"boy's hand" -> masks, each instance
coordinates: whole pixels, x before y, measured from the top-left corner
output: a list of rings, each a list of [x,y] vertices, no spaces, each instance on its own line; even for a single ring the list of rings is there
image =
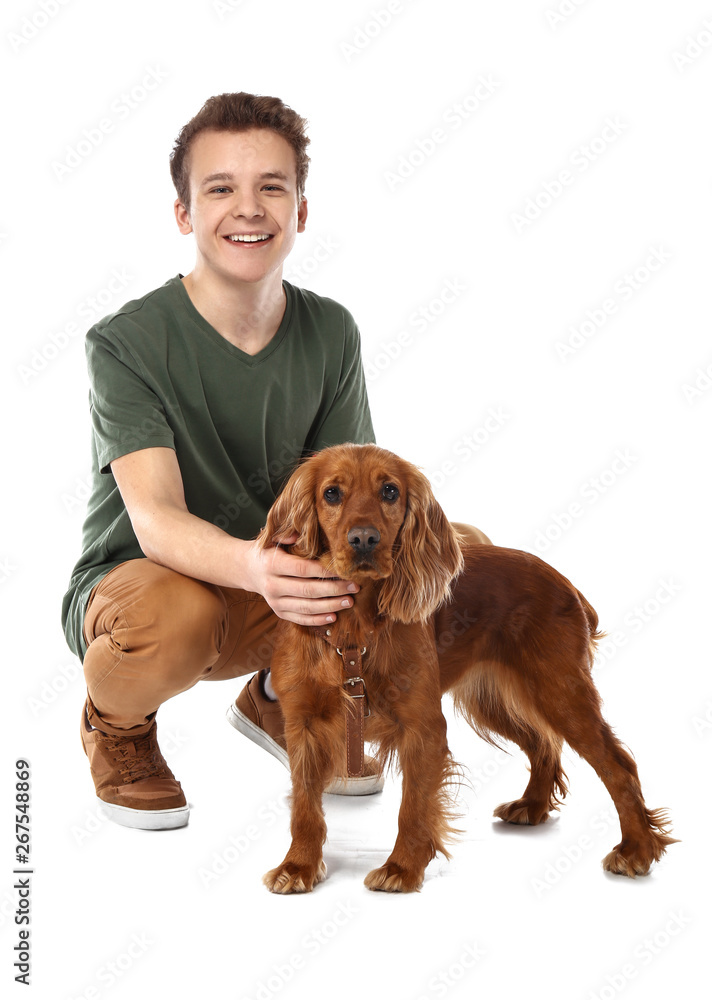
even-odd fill
[[[328,577],[322,565],[316,560],[305,559],[286,552],[278,546],[291,544],[297,540],[297,533],[275,539],[275,548],[264,549],[255,541],[250,543],[250,551],[246,567],[252,586],[247,588],[261,594],[277,616],[301,625],[322,625],[335,621],[337,612],[353,605],[353,596],[360,588],[354,583]]]

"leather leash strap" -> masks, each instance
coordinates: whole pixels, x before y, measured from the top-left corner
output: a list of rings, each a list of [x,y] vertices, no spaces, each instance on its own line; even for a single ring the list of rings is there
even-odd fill
[[[359,777],[364,775],[364,720],[367,716],[365,708],[367,701],[365,683],[362,674],[362,659],[366,651],[365,647],[340,648],[333,636],[333,630],[321,625],[317,631],[336,651],[342,658],[346,679],[343,684],[349,696],[346,717],[346,735],[347,769],[348,777]]]
[[[342,656],[346,680],[344,685],[350,697],[347,714],[346,727],[347,771],[349,777],[364,775],[364,726],[366,693],[364,680],[361,675],[362,669],[362,651],[359,647],[336,651]]]

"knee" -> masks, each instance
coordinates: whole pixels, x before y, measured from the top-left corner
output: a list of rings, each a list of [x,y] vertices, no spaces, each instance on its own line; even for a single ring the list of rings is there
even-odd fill
[[[165,651],[177,659],[215,657],[219,654],[226,637],[228,613],[225,597],[219,587],[175,574],[158,584],[146,598],[147,626]]]
[[[128,655],[135,659],[165,660],[178,669],[181,662],[214,661],[222,648],[227,632],[228,609],[222,590],[217,587],[156,566],[147,566],[139,584],[106,595],[105,609],[100,617],[95,641],[90,646],[90,654],[97,641],[124,659]]]

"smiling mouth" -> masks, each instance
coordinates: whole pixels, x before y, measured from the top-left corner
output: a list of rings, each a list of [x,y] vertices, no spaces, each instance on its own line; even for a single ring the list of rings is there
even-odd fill
[[[268,242],[273,238],[273,234],[257,234],[251,235],[247,234],[243,235],[229,235],[224,237],[229,243],[240,245],[260,245]]]

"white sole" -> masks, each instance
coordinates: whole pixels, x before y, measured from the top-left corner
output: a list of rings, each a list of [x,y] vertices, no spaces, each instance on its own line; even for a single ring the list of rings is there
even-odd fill
[[[108,818],[118,824],[128,828],[148,830],[158,830],[173,829],[188,825],[190,809],[188,805],[171,809],[155,810],[143,810],[120,806],[98,799]]]
[[[226,717],[231,726],[250,739],[277,759],[289,770],[290,766],[287,752],[266,733],[245,716],[236,706],[234,702],[228,708]],[[384,784],[382,775],[370,775],[359,777],[337,777],[325,789],[326,794],[334,794],[354,796],[372,794],[382,791]]]
[[[289,770],[290,766],[287,752],[263,730],[257,726],[250,720],[232,703],[227,710],[226,716],[230,725],[276,758]]]

